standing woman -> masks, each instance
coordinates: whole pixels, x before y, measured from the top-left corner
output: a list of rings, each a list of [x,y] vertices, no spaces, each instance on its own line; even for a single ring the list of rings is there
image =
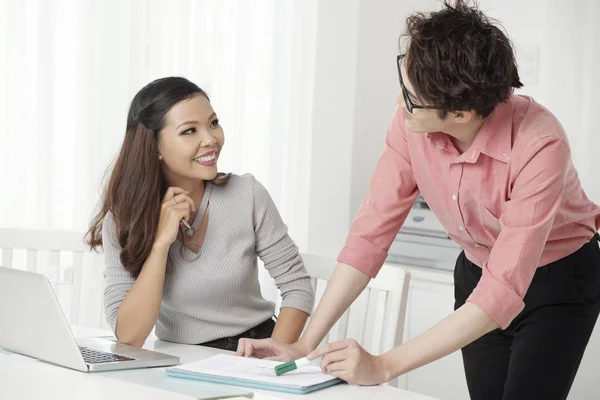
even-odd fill
[[[272,338],[285,343],[295,342],[301,334],[314,301],[314,292],[297,247],[288,235],[287,229],[266,189],[251,175],[226,175],[217,173],[217,162],[224,145],[223,130],[207,96],[199,87],[184,78],[170,77],[153,81],[138,92],[131,103],[124,142],[104,194],[100,211],[91,223],[87,240],[93,248],[103,247],[105,255],[105,307],[107,319],[120,342],[140,347],[156,324],[156,337],[168,341],[189,344],[199,344],[234,351],[240,338]],[[281,292],[282,302],[278,320],[274,321],[274,304],[262,298],[258,279],[257,256],[261,259]]]

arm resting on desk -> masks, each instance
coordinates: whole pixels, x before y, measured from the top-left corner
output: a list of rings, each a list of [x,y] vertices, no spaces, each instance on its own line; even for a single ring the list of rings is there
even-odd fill
[[[281,343],[294,343],[297,341],[301,334],[309,315],[305,312],[294,308],[287,307],[285,308],[281,308],[273,333],[271,337]]]
[[[141,348],[155,324],[160,312],[168,250],[168,247],[164,248],[156,246],[151,252],[134,284],[125,297],[119,307],[115,334],[119,342]]]

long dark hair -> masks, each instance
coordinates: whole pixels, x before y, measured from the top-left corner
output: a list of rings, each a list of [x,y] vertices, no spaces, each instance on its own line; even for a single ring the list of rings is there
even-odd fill
[[[160,167],[157,141],[159,132],[163,128],[166,115],[174,105],[195,95],[199,94],[209,99],[206,93],[195,84],[184,78],[178,77],[166,77],[154,81],[142,88],[132,100],[128,114],[125,138],[100,202],[100,208],[97,214],[92,220],[85,239],[92,249],[97,249],[102,246],[102,226],[107,213],[111,211],[114,217],[118,242],[121,248],[120,260],[124,267],[132,276],[137,278],[151,250],[157,231],[162,199],[167,189]],[[230,175],[220,173],[212,182],[217,185],[225,185]]]

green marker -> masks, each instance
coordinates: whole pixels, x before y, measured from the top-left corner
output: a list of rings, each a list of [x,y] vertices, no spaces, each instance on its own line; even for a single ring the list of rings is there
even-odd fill
[[[286,373],[297,369],[305,365],[308,365],[312,362],[305,357],[295,361],[286,362],[275,367],[275,372],[277,376],[279,376]]]

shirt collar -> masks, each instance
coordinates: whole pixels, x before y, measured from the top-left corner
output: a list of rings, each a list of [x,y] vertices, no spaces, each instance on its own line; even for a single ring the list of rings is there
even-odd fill
[[[510,153],[512,145],[512,127],[513,101],[511,97],[507,102],[498,104],[493,111],[484,121],[474,141],[467,151],[458,157],[457,162],[476,163],[481,153],[502,162],[508,163],[510,159]],[[449,151],[449,147],[450,140],[447,134],[440,132],[431,132],[426,135],[430,140],[432,147]]]
[[[513,110],[514,108],[513,99],[509,98],[507,102],[497,105],[493,112],[486,119],[478,135],[483,136],[482,145],[480,151],[486,155],[499,161],[509,163],[512,144]]]
[[[448,135],[441,132],[431,132],[427,133],[428,140],[429,139],[432,146],[433,147],[437,149],[443,149],[448,150]]]

